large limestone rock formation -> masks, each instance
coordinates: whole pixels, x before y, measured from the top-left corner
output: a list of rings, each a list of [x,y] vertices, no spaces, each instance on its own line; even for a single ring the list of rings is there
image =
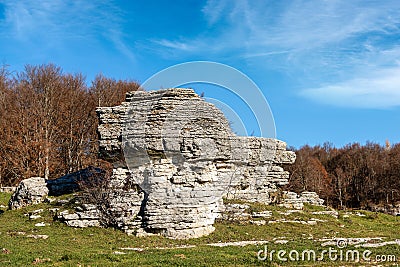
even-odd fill
[[[222,207],[222,197],[243,199],[249,201],[260,201],[266,203],[274,202],[276,190],[288,182],[288,174],[280,165],[295,162],[295,153],[286,150],[286,144],[280,140],[252,137],[237,137],[231,131],[228,122],[221,111],[211,104],[206,102],[191,89],[174,89],[157,91],[128,93],[126,101],[119,106],[99,108],[97,111],[99,116],[100,151],[103,158],[113,163],[115,167],[113,180],[125,184],[137,184],[140,189],[136,194],[141,198],[141,204],[127,214],[119,213],[121,226],[126,232],[156,233],[175,238],[183,238],[198,237],[214,231],[213,223]]]
[[[93,188],[84,188],[76,202],[77,206],[75,212],[63,211],[56,216],[68,225],[76,227],[99,226],[113,226],[132,234],[140,235],[159,234],[173,238],[190,238],[203,236],[212,232],[215,219],[225,210],[222,198],[239,199],[252,202],[256,201],[266,203],[276,202],[280,195],[280,188],[288,183],[289,173],[282,168],[283,164],[294,163],[296,153],[287,151],[285,142],[274,139],[251,137],[238,137],[232,133],[228,122],[221,111],[211,104],[206,102],[191,89],[179,89],[175,88],[157,91],[128,93],[125,102],[115,107],[103,107],[98,109],[99,120],[100,154],[103,159],[112,163],[114,167],[110,180],[102,170],[92,168],[49,181],[39,178],[24,180],[18,188],[9,205],[12,210],[28,203],[38,203],[47,195],[59,195],[80,190],[85,181],[100,182]]]

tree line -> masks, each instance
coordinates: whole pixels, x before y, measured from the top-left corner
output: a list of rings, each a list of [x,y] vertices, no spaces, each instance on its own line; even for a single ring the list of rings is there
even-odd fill
[[[299,193],[303,191],[315,191],[331,206],[339,208],[361,208],[368,209],[374,206],[379,205],[389,206],[400,201],[400,144],[392,145],[387,141],[385,146],[374,143],[368,143],[364,145],[357,143],[350,144],[340,148],[335,148],[329,143],[312,147],[307,145],[297,149],[293,149],[296,153],[297,157],[296,162],[292,165],[284,167],[291,173],[289,183],[286,187],[287,190],[294,191]]]
[[[84,76],[80,73],[74,74],[64,73],[60,67],[50,64],[36,66],[28,65],[20,72],[9,72],[6,67],[0,68],[0,186],[14,186],[22,179],[36,176],[53,179],[89,166],[99,166],[98,153],[98,136],[97,132],[98,120],[95,110],[99,106],[114,106],[120,104],[125,98],[125,92],[139,90],[139,84],[133,81],[121,81],[99,75],[88,85]],[[356,143],[340,148],[335,148],[329,142],[321,146],[305,146],[294,150],[297,155],[296,163],[284,167],[290,172],[289,184],[284,189],[300,193],[304,191],[316,191],[329,205],[340,208],[367,208],[372,205],[381,204],[389,205],[400,201],[400,144],[382,146],[378,144],[370,143],[363,145]]]
[[[85,78],[81,73],[74,74],[64,73],[60,67],[52,64],[46,64],[37,66],[27,65],[22,72],[11,72],[4,66],[0,70],[0,186],[8,186],[17,184],[21,179],[37,176],[52,179],[81,169],[91,165],[98,165],[98,136],[97,131],[98,121],[95,109],[99,106],[112,106],[120,104],[125,98],[125,92],[138,90],[139,86],[137,82],[117,80],[98,74],[88,86]]]

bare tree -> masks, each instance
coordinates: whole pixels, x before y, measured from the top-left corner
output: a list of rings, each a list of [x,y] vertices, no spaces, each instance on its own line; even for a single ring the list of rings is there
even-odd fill
[[[125,98],[126,91],[138,90],[139,86],[136,82],[118,81],[100,75],[96,78],[91,87],[87,87],[84,76],[80,74],[64,74],[60,67],[51,64],[35,66],[27,65],[23,71],[12,76],[8,73],[6,68],[0,69],[0,154],[1,158],[0,167],[0,183],[14,184],[25,178],[33,176],[41,176],[51,180],[67,173],[76,171],[92,164],[97,160],[98,148],[98,140],[97,130],[98,120],[95,110],[98,105],[106,106],[119,105]]]

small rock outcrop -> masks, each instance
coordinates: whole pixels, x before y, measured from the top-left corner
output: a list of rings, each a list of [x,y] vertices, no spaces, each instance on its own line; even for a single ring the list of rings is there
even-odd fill
[[[15,190],[8,204],[9,209],[18,209],[28,205],[42,203],[47,196],[58,196],[80,191],[81,182],[85,182],[91,177],[97,174],[102,174],[98,177],[104,176],[104,171],[98,168],[89,167],[80,171],[69,174],[53,180],[46,180],[40,177],[34,177],[22,180]]]
[[[380,212],[393,215],[396,216],[400,216],[400,203],[395,203],[397,204],[387,205],[371,205],[368,207],[365,208],[367,209],[376,212]]]
[[[300,198],[302,199],[303,203],[305,203],[316,206],[321,206],[324,204],[324,200],[320,198],[318,194],[315,192],[314,192],[305,191],[300,194]]]
[[[11,193],[15,192],[16,188],[17,187],[1,187],[0,190],[0,192]]]
[[[299,196],[297,193],[288,191],[283,191],[282,194],[279,204],[280,206],[291,209],[299,209],[297,210],[303,209],[304,204],[308,204],[318,206],[322,206],[324,202],[324,200],[319,197],[317,193],[313,192],[304,191]]]
[[[33,178],[26,179],[20,182],[12,196],[9,202],[9,209],[16,209],[21,208],[28,205],[42,203],[45,198],[48,194],[49,191],[46,185],[46,179],[39,177],[31,177]]]
[[[57,214],[58,219],[59,219],[67,224],[68,226],[80,228],[97,226],[101,226],[99,219],[101,218],[100,213],[97,206],[92,204],[84,204],[78,207],[75,213],[71,213],[67,210],[62,211]]]

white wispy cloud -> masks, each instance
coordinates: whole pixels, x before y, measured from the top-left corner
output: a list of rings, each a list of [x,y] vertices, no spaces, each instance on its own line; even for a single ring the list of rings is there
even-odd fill
[[[208,21],[208,24],[211,25],[215,24],[217,21],[221,19],[226,10],[226,8],[230,6],[228,2],[226,1],[213,0],[209,0],[203,8],[202,11],[206,16]]]
[[[302,91],[301,95],[321,103],[338,106],[362,108],[373,108],[382,109],[400,106],[400,67],[396,67],[370,72],[363,76],[341,82],[334,84],[325,85],[318,88],[307,89]]]
[[[250,53],[244,54],[244,57],[247,58],[264,57],[275,55],[279,55],[292,53],[294,51],[290,50],[284,50],[282,51],[272,51],[268,52]]]
[[[47,0],[38,1],[32,0],[23,0],[21,1],[6,1],[3,3],[4,7],[4,18],[0,27],[1,31],[0,34],[7,38],[16,40],[23,43],[34,42],[38,40],[50,47],[58,47],[71,40],[85,41],[94,43],[99,36],[109,40],[114,45],[117,50],[133,59],[134,55],[131,48],[124,42],[123,33],[119,19],[122,11],[117,8],[111,1],[103,1],[100,3],[93,1],[75,0],[77,1]]]
[[[212,0],[208,2],[202,12],[212,25],[221,20],[226,22],[224,32],[236,33],[237,31],[246,32],[245,36],[241,34],[237,35],[245,43],[247,47],[260,50],[275,47],[294,49],[298,52],[302,49],[312,49],[326,45],[336,44],[360,34],[368,32],[376,32],[389,33],[399,27],[395,26],[400,22],[399,12],[400,8],[400,3],[396,1],[373,2],[357,1],[316,1],[300,0],[288,2],[264,1],[252,1],[240,0],[233,3],[227,0],[219,1]],[[219,35],[210,38],[219,39]],[[229,43],[224,43],[229,47]]]
[[[196,46],[187,42],[183,42],[175,40],[173,41],[168,40],[164,39],[160,39],[162,40],[154,40],[154,42],[164,47],[169,48],[176,49],[184,51],[193,51],[199,49],[199,47],[197,44]]]
[[[400,2],[396,0],[380,1],[349,1],[345,0],[323,1],[296,0],[292,1],[274,1],[240,0],[232,2],[228,0],[209,0],[202,10],[209,27],[206,31],[198,33],[197,37],[189,39],[169,40],[159,40],[155,43],[161,47],[175,50],[179,55],[192,54],[213,53],[217,55],[229,51],[245,60],[259,61],[287,71],[292,75],[300,72],[306,75],[298,78],[304,88],[300,95],[324,103],[360,107],[381,108],[399,106],[400,75],[399,71],[400,52],[398,41],[400,37]]]

